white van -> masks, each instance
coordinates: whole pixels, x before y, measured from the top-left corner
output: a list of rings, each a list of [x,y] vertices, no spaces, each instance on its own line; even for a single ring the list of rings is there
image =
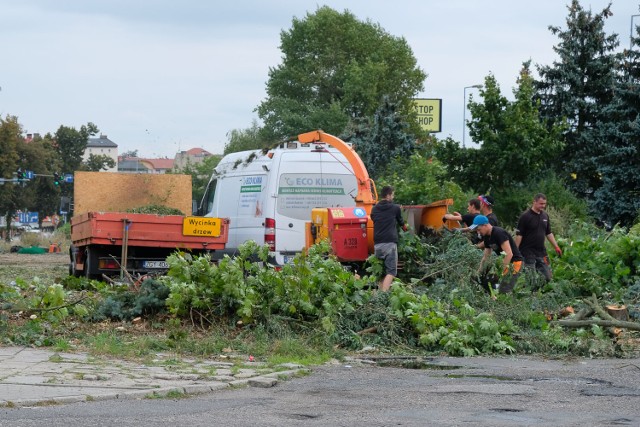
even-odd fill
[[[222,159],[213,173],[198,211],[202,216],[230,218],[229,237],[225,250],[213,253],[214,260],[225,254],[235,254],[239,245],[250,240],[270,246],[273,264],[281,265],[290,262],[295,254],[301,251],[305,244],[305,223],[311,221],[311,209],[318,207],[354,207],[357,193],[357,183],[351,166],[343,155],[327,144],[303,143],[291,141],[265,152],[260,150],[232,153]]]

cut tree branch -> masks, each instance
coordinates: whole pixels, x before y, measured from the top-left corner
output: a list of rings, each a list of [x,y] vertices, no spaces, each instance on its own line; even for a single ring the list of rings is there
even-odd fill
[[[592,325],[596,325],[606,327],[611,327],[624,328],[626,329],[640,331],[640,324],[635,322],[614,320],[590,319],[592,320],[562,320],[550,322],[553,324],[557,324],[561,326],[568,327],[578,328]]]

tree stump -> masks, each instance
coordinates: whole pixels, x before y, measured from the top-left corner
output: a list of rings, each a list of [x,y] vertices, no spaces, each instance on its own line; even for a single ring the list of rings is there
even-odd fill
[[[614,318],[618,320],[625,321],[629,320],[629,315],[627,307],[624,305],[607,305],[606,308],[608,314]]]

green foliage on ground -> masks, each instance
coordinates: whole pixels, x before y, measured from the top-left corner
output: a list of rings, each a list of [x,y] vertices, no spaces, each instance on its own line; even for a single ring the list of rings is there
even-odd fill
[[[558,287],[562,288],[566,294],[574,296],[608,295],[616,302],[623,301],[629,288],[640,285],[640,236],[635,232],[630,232],[623,228],[617,227],[610,231],[604,231],[586,223],[575,223],[571,231],[571,240],[559,239],[559,243],[563,250],[563,257],[554,261],[554,272]]]
[[[166,312],[166,300],[169,295],[169,288],[161,282],[155,279],[147,279],[141,283],[140,287],[131,289],[126,288],[121,292],[106,297],[98,306],[92,316],[93,321],[106,319],[117,320],[131,320],[140,316],[151,316]]]
[[[617,228],[609,232],[578,221],[569,228],[569,238],[558,238],[565,255],[561,258],[550,255],[555,279],[546,285],[534,271],[522,274],[513,294],[497,295],[496,299],[479,284],[476,272],[481,254],[464,234],[447,232],[424,237],[402,232],[399,253],[406,266],[387,294],[376,290],[384,268],[373,256],[356,275],[329,254],[327,242],[315,246],[279,271],[268,264],[268,248],[249,242],[241,247],[240,254],[213,264],[207,256],[197,257],[178,252],[169,257],[170,270],[166,277],[145,281],[140,287],[120,286],[78,278],[51,285],[39,280],[0,285],[0,326],[4,343],[39,345],[64,345],[76,335],[68,325],[92,321],[126,322],[139,315],[154,325],[150,336],[127,339],[103,336],[99,351],[115,353],[122,351],[135,356],[170,349],[191,354],[209,354],[227,346],[265,356],[309,358],[313,354],[332,356],[370,346],[380,352],[428,353],[458,355],[530,353],[553,355],[609,356],[622,354],[603,327],[565,329],[551,322],[565,306],[574,306],[576,312],[585,306],[582,299],[595,293],[602,303],[623,303],[629,306],[632,318],[638,317],[640,300],[640,238],[636,230]],[[195,339],[194,334],[203,333],[211,338]],[[500,266],[501,258],[494,256],[494,265]],[[86,345],[99,345],[95,339]],[[14,323],[15,316],[25,322]]]

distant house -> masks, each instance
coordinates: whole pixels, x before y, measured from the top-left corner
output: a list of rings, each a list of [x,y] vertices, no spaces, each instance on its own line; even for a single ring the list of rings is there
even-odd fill
[[[211,153],[201,148],[193,148],[186,151],[181,151],[175,155],[174,169],[178,170],[182,170],[187,164],[194,165],[201,163],[204,159],[212,155]]]
[[[87,161],[91,155],[105,155],[111,157],[117,166],[105,170],[109,172],[114,172],[118,171],[118,145],[107,138],[107,135],[101,134],[99,138],[89,138],[83,157],[83,161]]]
[[[166,158],[151,159],[134,157],[120,157],[118,160],[118,172],[125,173],[139,173],[162,174],[173,169],[174,160]]]
[[[176,154],[175,159],[166,158],[149,158],[127,157],[119,157],[118,162],[117,171],[124,173],[150,173],[161,174],[173,170],[182,171],[186,165],[193,165],[201,163],[205,159],[213,155],[209,152],[201,148],[193,148],[186,151],[182,151]]]
[[[125,157],[119,156],[117,166],[117,171],[121,173],[150,173],[145,164],[142,163],[142,159],[135,157]]]
[[[148,170],[148,173],[163,174],[167,172],[172,170],[174,165],[174,159],[164,158],[159,158],[157,159],[139,159],[140,163]]]

